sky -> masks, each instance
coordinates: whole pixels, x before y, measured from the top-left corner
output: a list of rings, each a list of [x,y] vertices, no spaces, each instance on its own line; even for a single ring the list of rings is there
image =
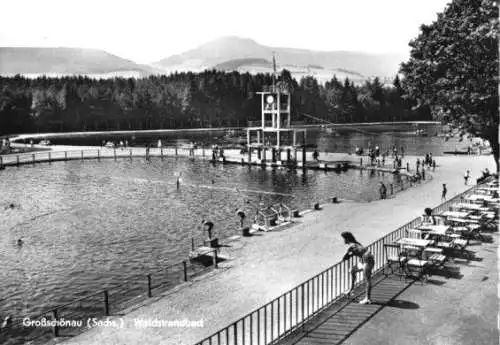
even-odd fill
[[[141,63],[148,63],[189,50],[223,36],[236,36],[253,39],[262,45],[329,51],[339,50],[364,52],[409,54],[408,42],[417,36],[421,23],[429,24],[437,18],[437,13],[443,11],[450,0],[312,0],[305,1],[291,0],[175,0],[0,0],[0,47],[76,47],[101,49],[113,54]]]

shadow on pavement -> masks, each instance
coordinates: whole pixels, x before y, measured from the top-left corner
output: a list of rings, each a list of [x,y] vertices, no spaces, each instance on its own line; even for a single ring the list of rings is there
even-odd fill
[[[404,309],[417,309],[421,307],[416,303],[409,301],[403,300],[399,300],[395,299],[397,300],[392,300],[388,302],[385,304],[381,304],[382,306],[389,307]],[[378,303],[373,303],[376,304]]]

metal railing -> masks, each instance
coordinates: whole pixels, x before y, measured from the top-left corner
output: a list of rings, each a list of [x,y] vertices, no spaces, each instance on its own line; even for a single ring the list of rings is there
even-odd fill
[[[21,319],[16,319],[12,324],[1,330],[0,335],[6,338],[7,343],[11,341],[15,343],[48,339],[52,336],[57,337],[62,336],[66,337],[76,335],[89,327],[88,323],[108,316],[115,315],[119,312],[175,287],[217,267],[217,255],[214,253],[212,265],[208,266],[197,264],[187,260],[163,267],[156,271],[130,277],[122,283],[106,287],[101,290],[66,303],[55,306],[35,315],[27,315]],[[22,321],[27,319],[33,322],[41,322],[45,320],[49,322],[66,320],[81,321],[81,324],[74,324],[66,326],[55,323],[50,327],[29,327]],[[215,252],[215,248],[206,252],[206,253]]]
[[[211,159],[211,150],[204,148],[186,148],[177,146],[175,147],[147,148],[111,148],[91,149],[60,151],[47,151],[31,153],[13,154],[0,156],[0,166],[17,166],[27,164],[73,160],[104,159],[110,159],[127,158],[131,160],[135,157],[144,157],[148,159],[151,157],[199,157],[207,159]]]
[[[199,342],[195,345],[251,345],[255,344],[260,345],[275,344],[303,327],[309,321],[315,317],[322,311],[337,302],[350,288],[351,278],[349,268],[358,261],[352,257],[350,259],[338,263],[323,271],[301,284],[288,291],[261,307],[253,311]],[[368,248],[375,258],[374,274],[382,271],[386,265],[386,252],[383,246],[408,235],[408,231],[418,226],[421,222],[420,217],[414,219],[369,245]],[[454,203],[460,200],[462,196],[474,191],[479,186],[475,186],[434,208],[435,213],[446,210]],[[359,272],[356,287],[362,284],[363,273]]]

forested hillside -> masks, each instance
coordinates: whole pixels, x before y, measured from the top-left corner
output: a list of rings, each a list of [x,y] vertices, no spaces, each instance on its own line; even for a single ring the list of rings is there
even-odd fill
[[[96,80],[84,77],[47,78],[30,79],[21,77],[0,78],[0,134],[59,131],[113,130],[128,130],[232,126],[246,126],[248,120],[257,120],[260,115],[260,97],[256,93],[272,83],[272,76],[268,74],[251,75],[234,72],[229,73],[211,70],[200,73],[177,73],[167,76],[153,76],[141,79],[125,79],[121,78]],[[284,70],[279,77],[279,82],[284,83],[293,93],[292,104],[294,121],[305,121],[304,113],[339,123],[348,122],[426,120],[432,118],[426,108],[419,108],[419,112],[410,111],[413,104],[403,97],[404,91],[397,77],[391,87],[384,87],[377,78],[357,87],[347,79],[343,83],[335,78],[321,86],[314,77],[306,77],[298,81],[292,79],[289,72]]]

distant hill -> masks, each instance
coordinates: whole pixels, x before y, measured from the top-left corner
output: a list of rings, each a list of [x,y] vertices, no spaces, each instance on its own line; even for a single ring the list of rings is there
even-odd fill
[[[21,74],[31,77],[35,77],[40,75],[59,76],[81,74],[98,77],[127,76],[145,76],[159,72],[152,67],[147,65],[141,65],[129,60],[124,59],[101,50],[74,48],[32,48],[2,47],[0,50],[0,75],[10,75]]]
[[[352,81],[356,83],[363,83],[368,78],[357,72],[339,68],[337,69],[327,68],[317,65],[308,65],[304,66],[290,65],[280,65],[278,69],[286,69],[291,72],[292,76],[298,80],[305,76],[314,76],[321,83],[331,80],[332,76],[334,75],[341,79],[349,78]],[[261,58],[245,58],[230,60],[213,66],[214,69],[228,72],[233,71],[237,71],[241,73],[245,73],[247,72],[252,74],[261,73],[273,73],[273,67],[272,62]]]
[[[256,72],[260,70],[269,72],[272,67],[269,62],[275,52],[279,69],[292,67],[302,71],[306,75],[320,75],[325,78],[330,79],[334,74],[366,79],[370,77],[379,76],[383,78],[395,76],[400,64],[405,56],[393,54],[373,54],[358,52],[335,51],[327,52],[290,48],[269,47],[259,44],[251,39],[228,36],[210,42],[181,54],[172,56],[151,64],[167,72],[180,71],[199,71],[212,68],[227,70],[232,69],[242,71]]]

